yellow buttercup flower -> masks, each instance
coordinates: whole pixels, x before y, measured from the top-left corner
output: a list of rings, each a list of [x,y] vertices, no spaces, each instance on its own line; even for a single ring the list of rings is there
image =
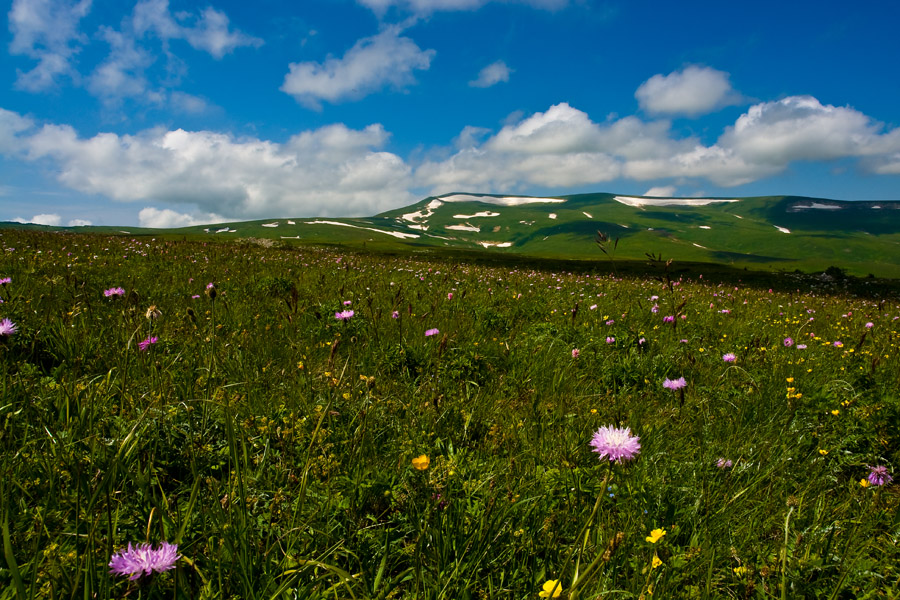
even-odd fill
[[[427,470],[430,464],[430,460],[428,456],[423,454],[418,457],[412,459],[412,466],[418,470]]]
[[[864,488],[869,487],[870,483],[866,478],[864,478],[859,481],[859,485]]]
[[[652,567],[653,569],[657,568],[663,564],[663,561],[659,558],[657,554],[654,554],[654,556],[652,560]]]
[[[666,535],[666,530],[659,528],[661,529],[655,529],[651,531],[650,535],[645,538],[647,542],[654,543],[658,542],[660,539]]]
[[[544,598],[556,598],[560,596],[562,592],[562,586],[559,580],[548,580],[543,584],[541,593],[539,591],[539,597]]]

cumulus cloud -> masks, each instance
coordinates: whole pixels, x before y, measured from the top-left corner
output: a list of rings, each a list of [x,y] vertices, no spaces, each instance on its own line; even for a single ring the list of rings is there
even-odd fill
[[[34,224],[50,226],[60,226],[63,218],[57,214],[37,214],[30,219],[16,218],[12,220],[15,222],[25,224]]]
[[[410,169],[400,157],[382,150],[390,135],[378,123],[357,131],[338,124],[301,132],[282,143],[205,131],[150,129],[131,136],[103,133],[85,139],[68,125],[45,125],[37,131],[16,138],[31,160],[42,159],[56,165],[58,180],[69,188],[91,194],[99,194],[121,202],[162,202],[173,208],[191,206],[193,222],[207,222],[225,217],[238,219],[290,216],[364,216],[412,202]],[[172,213],[149,211],[144,220],[179,222]]]
[[[435,50],[421,50],[411,38],[400,37],[398,28],[392,27],[376,35],[360,40],[340,58],[330,57],[323,63],[308,62],[292,63],[280,89],[293,96],[299,102],[311,108],[318,109],[322,100],[334,103],[346,99],[358,99],[389,85],[401,89],[416,82],[413,74],[414,70],[427,70],[435,54]]]
[[[171,209],[158,209],[154,207],[146,207],[139,212],[139,223],[141,227],[153,228],[174,228],[224,222],[228,219],[214,213],[200,214],[180,213]]]
[[[67,226],[71,227],[90,226],[93,224],[90,220],[82,219],[72,219],[68,221]]]
[[[154,59],[148,52],[136,45],[136,41],[133,37],[107,27],[102,27],[99,34],[110,46],[110,52],[106,59],[99,65],[88,79],[88,89],[93,95],[110,100],[114,100],[125,97],[134,97],[143,95],[147,92],[148,83],[143,71],[152,64]]]
[[[708,113],[727,105],[739,102],[741,97],[732,88],[727,73],[706,67],[690,66],[682,70],[665,75],[657,74],[646,81],[636,90],[635,95],[642,109],[651,114],[686,115],[693,117]]]
[[[0,154],[13,154],[21,151],[21,144],[17,136],[33,127],[33,122],[29,119],[11,111],[0,108]]]
[[[670,198],[675,196],[676,192],[676,187],[671,185],[666,186],[660,186],[652,187],[645,192],[642,196],[651,197]]]
[[[264,43],[261,39],[230,28],[230,21],[226,14],[211,7],[205,8],[199,15],[183,12],[178,13],[177,18],[171,14],[167,0],[142,0],[136,4],[132,17],[132,26],[138,37],[151,31],[164,41],[172,39],[182,39],[188,42],[193,48],[207,52],[216,59],[220,59],[237,48],[245,46],[258,47]]]
[[[79,21],[91,10],[91,0],[70,1],[66,0],[14,0],[8,15],[10,32],[14,35],[8,50],[13,54],[27,56],[39,62],[34,68],[26,72],[19,71],[16,83],[17,88],[32,92],[42,91],[56,86],[63,76],[76,77],[77,73],[72,66],[71,61],[86,39],[78,30]]]
[[[469,82],[469,86],[483,88],[490,87],[498,83],[509,81],[510,71],[509,67],[501,59],[481,69],[478,76],[475,80]]]

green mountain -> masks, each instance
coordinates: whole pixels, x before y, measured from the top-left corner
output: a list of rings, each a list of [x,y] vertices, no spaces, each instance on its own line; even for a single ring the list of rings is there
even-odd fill
[[[790,196],[738,198],[650,198],[597,193],[544,198],[458,193],[426,198],[414,205],[365,218],[279,219],[166,230],[84,227],[77,230],[97,232],[186,236],[222,239],[278,240],[283,243],[327,243],[383,249],[404,248],[421,251],[445,249],[521,255],[530,257],[599,260],[606,258],[594,242],[598,232],[608,235],[607,249],[617,260],[644,259],[648,254],[688,262],[717,263],[752,269],[822,271],[833,265],[857,275],[875,274],[886,277],[900,277],[900,201],[846,201]]]

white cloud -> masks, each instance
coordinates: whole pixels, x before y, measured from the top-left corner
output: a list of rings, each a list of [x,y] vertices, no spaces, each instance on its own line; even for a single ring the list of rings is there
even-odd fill
[[[79,21],[91,10],[91,0],[72,2],[65,0],[14,0],[8,14],[9,28],[13,36],[9,49],[12,54],[25,55],[39,62],[31,71],[19,72],[15,87],[28,91],[37,92],[54,87],[62,76],[78,77],[70,62],[86,38],[78,30]]]
[[[410,169],[400,157],[381,150],[389,136],[381,125],[371,125],[358,131],[339,124],[299,133],[283,144],[252,138],[238,138],[216,132],[152,129],[132,135],[101,133],[89,138],[80,138],[71,126],[46,125],[35,133],[16,138],[27,150],[27,158],[49,160],[58,167],[57,179],[71,189],[104,196],[122,202],[163,202],[174,208],[181,206],[196,207],[192,218],[204,221],[223,214],[229,218],[265,218],[281,216],[365,216],[412,202]],[[146,218],[173,220],[171,213],[150,213]]]
[[[153,59],[148,52],[137,46],[133,37],[103,26],[100,30],[100,35],[110,46],[110,53],[105,61],[100,64],[88,79],[88,89],[93,95],[109,100],[116,100],[121,98],[143,96],[149,86],[144,74],[145,69],[153,63]]]
[[[665,75],[658,74],[645,81],[638,89],[635,94],[642,109],[652,114],[664,114],[698,116],[739,101],[739,95],[735,93],[730,84],[728,74],[708,67],[690,66],[683,70]]]
[[[509,81],[510,71],[509,67],[501,59],[481,69],[477,78],[469,82],[469,86],[483,88],[490,87],[498,83]]]
[[[14,222],[26,224],[34,224],[50,226],[59,226],[63,218],[57,214],[38,214],[29,219],[17,218],[13,219]]]
[[[648,197],[670,198],[675,196],[677,190],[675,186],[670,185],[668,186],[659,186],[653,187],[644,192],[643,196]]]
[[[72,227],[91,226],[92,224],[91,220],[81,219],[70,219],[66,226]]]
[[[211,7],[206,7],[198,17],[184,11],[177,14],[178,20],[169,11],[168,0],[142,0],[136,4],[132,17],[132,27],[139,37],[151,31],[164,41],[172,39],[184,39],[195,49],[205,51],[215,58],[220,59],[237,48],[245,46],[258,47],[263,44],[263,40],[235,30],[231,30],[229,20],[226,14]],[[190,25],[184,25],[178,21],[194,23]]]
[[[306,62],[289,64],[289,70],[280,89],[308,107],[318,109],[322,100],[334,102],[346,99],[357,99],[390,85],[400,89],[415,83],[414,70],[427,70],[434,55],[435,50],[421,50],[411,38],[399,37],[399,28],[391,27],[376,35],[360,40],[340,58],[329,57],[324,63]]]
[[[154,207],[146,207],[139,212],[139,223],[141,227],[153,228],[174,228],[224,222],[228,220],[221,216],[212,213],[202,214],[194,214],[180,213],[171,209],[158,209]]]
[[[29,119],[21,116],[17,113],[0,108],[0,154],[13,154],[21,151],[21,143],[16,136],[27,130],[33,126],[33,122]]]

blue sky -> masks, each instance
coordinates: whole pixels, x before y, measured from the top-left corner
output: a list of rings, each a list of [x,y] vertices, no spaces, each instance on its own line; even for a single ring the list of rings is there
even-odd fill
[[[792,194],[843,199],[900,199],[900,35],[900,4],[828,2],[605,2],[590,0],[279,0],[188,2],[176,0],[14,0],[5,4],[6,23],[0,60],[0,219],[59,224],[177,226],[230,220],[316,216],[366,216],[452,191],[544,195],[599,191],[665,196],[738,196]]]

